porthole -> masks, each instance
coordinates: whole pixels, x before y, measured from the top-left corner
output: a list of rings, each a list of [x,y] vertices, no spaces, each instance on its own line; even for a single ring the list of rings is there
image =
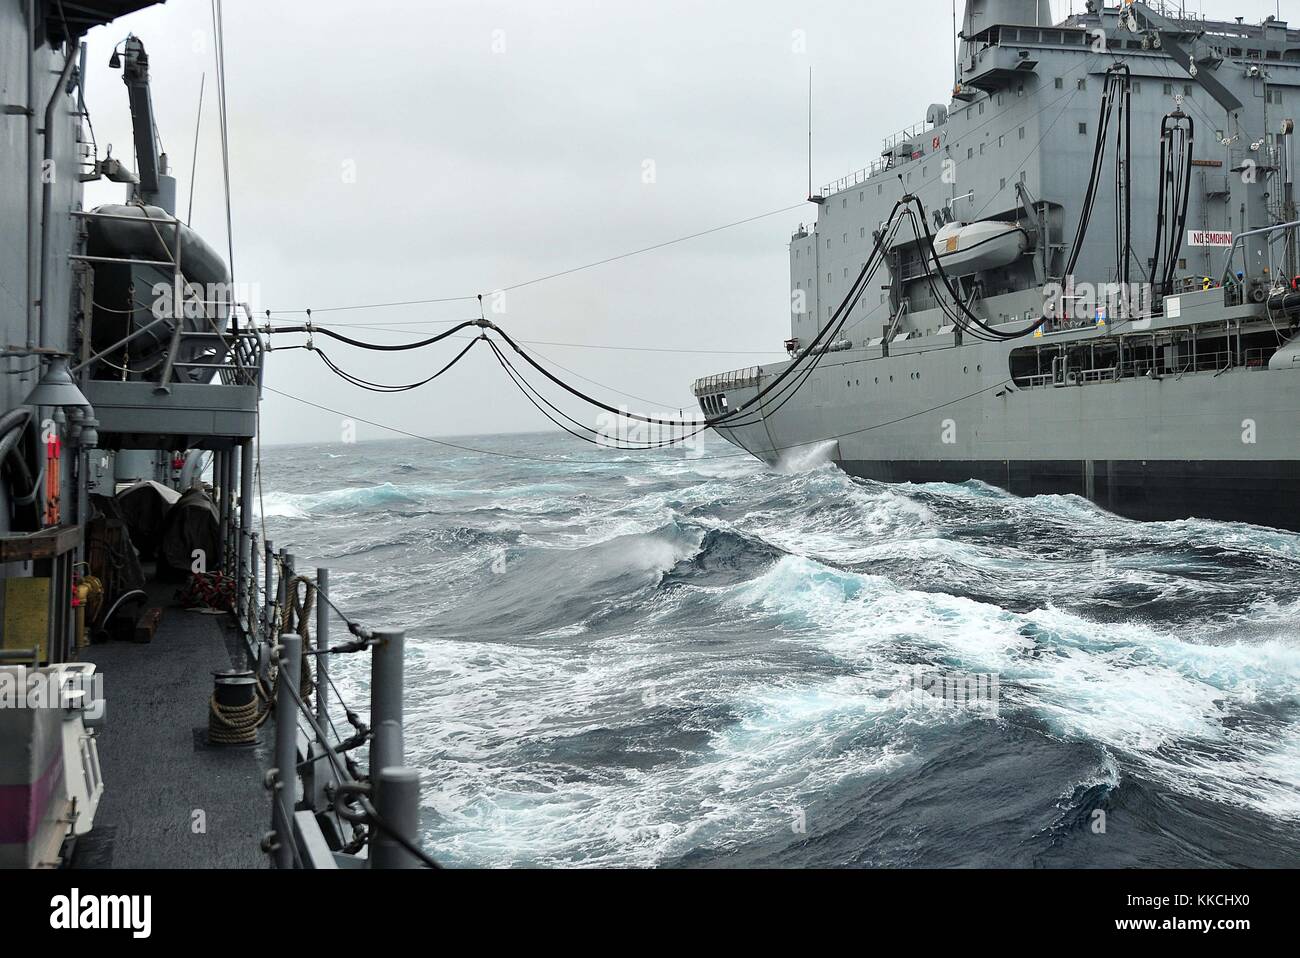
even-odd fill
[[[964,374],[968,374],[969,370],[969,366],[964,366],[963,368],[963,372]]]

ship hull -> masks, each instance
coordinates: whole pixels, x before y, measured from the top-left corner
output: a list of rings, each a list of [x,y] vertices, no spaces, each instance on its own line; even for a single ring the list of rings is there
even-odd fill
[[[1195,518],[1243,522],[1300,532],[1300,372],[1254,368],[1057,387],[1017,388],[1008,372],[1008,344],[973,344],[897,355],[857,358],[826,357],[806,383],[782,401],[778,389],[763,400],[763,414],[747,413],[741,426],[716,430],[726,439],[772,465],[816,452],[860,479],[908,483],[981,481],[1021,496],[1079,495],[1122,517],[1161,521]],[[766,367],[760,384],[727,394],[733,410],[755,397],[784,367]]]
[[[1247,523],[1300,531],[1300,467],[1295,461],[1217,462],[1186,460],[1154,461],[1035,460],[983,461],[856,461],[838,463],[850,476],[891,483],[915,483],[980,481],[1023,497],[1046,495],[1078,495],[1119,516],[1144,521],[1170,521],[1196,518]]]

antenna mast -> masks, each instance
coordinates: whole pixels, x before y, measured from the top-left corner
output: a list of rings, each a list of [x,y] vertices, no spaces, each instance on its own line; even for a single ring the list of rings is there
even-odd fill
[[[958,38],[959,32],[958,23],[957,0],[953,0],[952,5],[953,33],[953,54],[954,76],[954,92],[960,84],[960,65],[959,42]]]
[[[812,68],[810,64],[809,71],[808,96],[808,120],[807,124],[808,134],[808,190],[807,195],[809,200],[813,198],[812,183],[812,103],[813,91]]]
[[[205,71],[201,77],[201,83],[199,93],[193,154],[190,175],[190,191],[186,223],[191,226],[197,163],[197,159],[204,93],[206,74]]]

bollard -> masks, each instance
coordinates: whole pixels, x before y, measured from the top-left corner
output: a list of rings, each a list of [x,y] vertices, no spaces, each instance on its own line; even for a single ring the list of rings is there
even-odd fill
[[[380,786],[374,793],[375,810],[386,825],[413,844],[418,844],[420,780],[418,771],[411,768],[389,766],[381,769],[377,780]],[[382,829],[375,826],[370,844],[369,867],[375,869],[411,869],[421,867],[422,862]]]
[[[277,837],[277,847],[274,853],[276,868],[293,868],[293,814],[296,801],[297,773],[297,707],[294,695],[300,681],[301,639],[297,634],[287,633],[280,636],[279,672],[275,720],[275,782],[272,798],[272,813],[271,826]]]
[[[371,720],[372,738],[370,750],[370,769],[373,782],[378,772],[390,766],[399,767],[404,764],[404,753],[402,728],[403,696],[403,662],[404,630],[375,630],[374,635],[375,644],[372,649],[371,696]]]
[[[330,729],[328,710],[328,696],[326,692],[328,684],[328,656],[325,651],[329,646],[330,611],[327,600],[329,592],[329,569],[318,567],[316,575],[317,602],[316,609],[316,649],[319,654],[315,657],[317,694],[316,703],[317,722],[323,731]]]

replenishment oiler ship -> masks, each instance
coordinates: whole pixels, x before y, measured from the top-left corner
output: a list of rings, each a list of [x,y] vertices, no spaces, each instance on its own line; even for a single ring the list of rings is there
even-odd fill
[[[928,107],[925,122],[887,138],[880,160],[811,194],[817,221],[791,237],[791,361],[706,377],[693,385],[701,407],[723,437],[769,463],[816,447],[853,476],[892,482],[982,481],[1021,495],[1078,494],[1117,514],[1150,521],[1202,517],[1300,530],[1300,286],[1293,179],[1296,110],[1300,105],[1300,33],[1272,16],[1260,24],[1204,20],[1162,4],[1087,5],[1087,11],[1054,24],[1046,0],[970,0],[965,9],[951,98]]]

